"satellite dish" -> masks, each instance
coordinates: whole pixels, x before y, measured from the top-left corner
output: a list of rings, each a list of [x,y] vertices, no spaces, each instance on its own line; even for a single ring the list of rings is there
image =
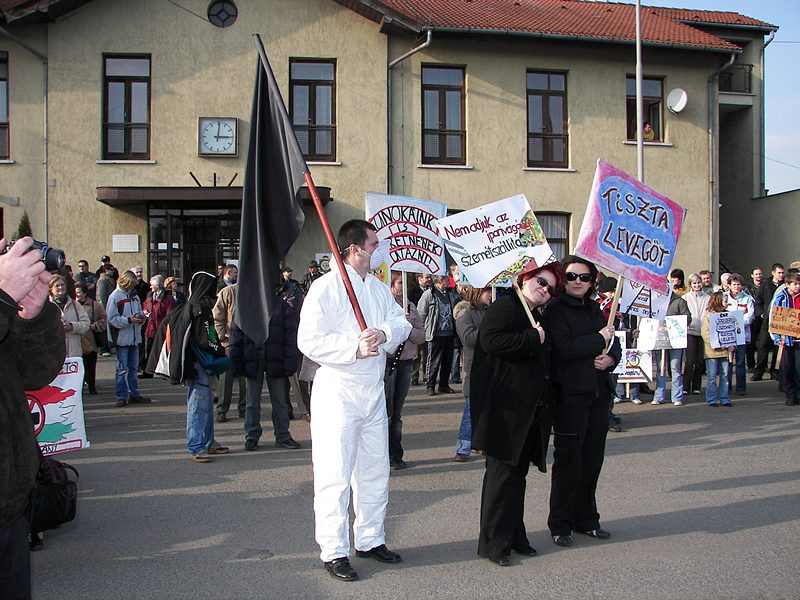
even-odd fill
[[[679,88],[675,88],[668,93],[667,100],[667,106],[670,111],[674,113],[680,113],[686,107],[688,100],[688,96],[685,90]]]

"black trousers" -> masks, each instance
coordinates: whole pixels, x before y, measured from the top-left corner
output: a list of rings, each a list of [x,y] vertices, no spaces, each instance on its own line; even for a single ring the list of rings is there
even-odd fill
[[[399,360],[391,373],[389,373],[388,366],[384,380],[388,422],[388,438],[390,463],[402,460],[404,453],[402,445],[402,411],[406,397],[410,388],[413,365],[413,359],[409,358],[405,360]]]
[[[82,355],[85,369],[84,381],[87,385],[90,392],[96,391],[96,375],[97,351]]]
[[[763,317],[756,317],[751,324],[751,341],[747,344],[746,353],[746,364],[747,368],[754,368],[756,361],[756,355],[761,327],[762,327]]]
[[[605,443],[608,430],[608,410],[610,398],[606,393],[561,397],[557,405],[554,423],[554,456],[548,525],[553,536],[568,535],[576,530],[587,531],[599,528],[599,516],[595,496],[597,484],[604,460]]]
[[[427,343],[428,349],[426,376],[426,387],[429,389],[436,389],[438,380],[438,388],[448,388],[454,349],[454,335],[448,336],[434,336],[432,340]]]
[[[683,375],[684,381],[683,383],[685,392],[699,391],[701,389],[702,377],[704,366],[704,344],[702,336],[687,335],[687,347],[685,357],[684,371]]]
[[[756,363],[754,369],[754,376],[761,377],[767,370],[768,355],[772,350],[769,372],[776,370],[777,349],[773,342],[772,337],[768,330],[768,327],[764,326],[766,322],[762,324],[758,340]]]
[[[528,434],[527,440],[518,464],[512,465],[487,455],[482,489],[478,554],[484,557],[494,558],[509,555],[512,549],[524,549],[529,546],[524,519],[524,503],[526,488],[526,478],[531,462],[531,449],[534,431],[540,425],[535,421]]]
[[[0,596],[5,600],[30,600],[31,596],[29,537],[30,525],[23,515],[19,517],[7,525],[0,528]]]
[[[424,382],[427,377],[427,353],[428,355],[427,343],[423,343],[418,345],[417,349],[414,356],[413,362],[412,381],[412,385],[418,385],[420,376],[421,376]]]

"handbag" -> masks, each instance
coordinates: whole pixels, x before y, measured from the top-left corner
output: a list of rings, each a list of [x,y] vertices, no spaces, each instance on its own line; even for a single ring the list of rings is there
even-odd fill
[[[200,367],[208,373],[212,375],[220,375],[229,369],[230,362],[227,355],[217,355],[202,349],[192,339],[190,342],[190,349]]]
[[[31,493],[27,516],[30,523],[30,532],[35,533],[56,528],[64,523],[72,521],[76,517],[77,499],[77,481],[79,477],[78,471],[70,465],[52,458],[44,457],[39,450],[41,460],[35,486]],[[75,480],[70,479],[69,471],[74,472]]]

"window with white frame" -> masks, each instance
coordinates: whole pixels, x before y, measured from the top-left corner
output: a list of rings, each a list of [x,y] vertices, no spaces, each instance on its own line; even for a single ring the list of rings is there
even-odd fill
[[[568,251],[568,246],[570,215],[563,213],[535,212],[538,221],[557,260],[561,260],[570,253]]]

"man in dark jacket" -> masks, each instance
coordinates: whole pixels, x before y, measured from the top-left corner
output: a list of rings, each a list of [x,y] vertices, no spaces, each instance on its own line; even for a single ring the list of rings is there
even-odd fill
[[[772,278],[762,283],[759,294],[755,299],[755,316],[762,316],[763,322],[768,322],[771,302],[776,290],[783,282],[785,270],[782,264],[774,263],[771,270]],[[770,364],[770,373],[773,379],[777,379],[776,363],[777,351],[773,343],[767,327],[762,327],[758,339],[756,363],[750,381],[761,381],[767,369],[767,361],[770,350],[772,350],[772,358]]]
[[[60,371],[65,355],[64,336],[60,312],[56,305],[47,301],[49,276],[37,252],[28,252],[33,241],[28,237],[18,240],[7,254],[0,255],[0,382],[0,508],[0,595],[11,598],[30,598],[30,566],[28,542],[29,524],[23,514],[33,487],[39,463],[31,416],[25,394],[26,389],[35,390],[47,385]],[[0,253],[6,248],[5,239],[0,241]]]
[[[426,372],[426,384],[428,395],[434,395],[438,392],[443,393],[455,393],[449,385],[454,350],[455,326],[453,315],[453,309],[459,300],[452,290],[447,287],[447,278],[442,276],[434,276],[433,281],[433,286],[422,294],[418,307],[418,311],[425,324],[425,329],[428,352]]]
[[[299,352],[297,348],[297,336],[298,320],[291,306],[277,293],[269,324],[269,335],[266,343],[259,348],[234,322],[231,326],[229,341],[229,353],[234,377],[246,376],[247,382],[246,386],[245,431],[245,450],[251,451],[257,449],[262,431],[260,422],[261,396],[265,376],[272,406],[272,419],[277,446],[289,449],[298,449],[302,446],[291,437],[289,430],[289,377],[297,371],[299,364]]]

